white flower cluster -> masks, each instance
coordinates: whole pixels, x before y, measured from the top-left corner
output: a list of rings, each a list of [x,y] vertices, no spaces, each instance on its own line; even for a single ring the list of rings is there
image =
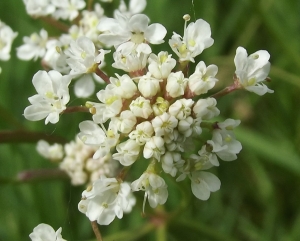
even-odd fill
[[[110,154],[105,156],[94,159],[92,157],[96,150],[96,148],[91,146],[85,145],[83,143],[79,138],[74,139],[76,140],[65,144],[64,146],[56,143],[52,145],[45,141],[41,139],[37,144],[37,150],[39,154],[45,158],[55,162],[59,162],[59,168],[67,173],[71,180],[72,185],[77,185],[90,184],[99,179],[103,175],[110,177],[115,176],[116,170],[118,166],[116,161],[112,159]]]
[[[9,60],[11,56],[10,55],[12,43],[18,34],[15,32],[7,25],[0,20],[0,60],[3,61],[7,61]],[[1,67],[0,69],[0,74],[1,72]]]
[[[33,231],[29,236],[31,240],[32,241],[51,241],[49,240],[58,241],[65,241],[67,240],[63,239],[61,234],[62,228],[59,228],[56,232],[50,225],[42,223],[41,223],[33,229]]]
[[[208,65],[203,61],[196,62],[196,57],[213,44],[210,25],[202,19],[189,23],[189,15],[184,16],[185,23],[183,36],[174,32],[168,44],[177,56],[177,61],[167,50],[153,54],[151,44],[158,45],[164,42],[167,31],[165,27],[158,23],[150,24],[150,19],[144,14],[139,13],[145,8],[146,1],[131,0],[128,9],[122,0],[119,9],[115,11],[113,18],[105,17],[101,6],[97,3],[94,11],[83,11],[78,19],[79,25],[71,25],[67,34],[63,34],[57,39],[49,38],[45,30],[24,39],[24,45],[18,48],[18,57],[24,60],[42,58],[43,65],[53,70],[38,72],[32,79],[38,94],[29,98],[31,105],[24,110],[25,117],[30,120],[40,120],[46,118],[45,123],[56,123],[59,119],[59,114],[66,110],[69,99],[69,85],[72,79],[80,77],[75,86],[75,93],[80,97],[86,97],[94,93],[95,86],[91,76],[96,73],[107,83],[106,87],[96,93],[98,101],[86,102],[93,119],[80,122],[78,137],[86,146],[76,141],[65,146],[66,156],[60,167],[67,171],[72,178],[72,182],[78,184],[88,180],[93,181],[93,186],[84,191],[78,207],[90,220],[106,225],[112,222],[115,217],[122,218],[123,214],[130,211],[135,202],[132,192],[144,190],[144,206],[147,199],[152,208],[165,203],[168,197],[168,188],[163,176],[167,174],[181,181],[189,177],[193,194],[201,200],[207,200],[212,192],[219,190],[221,182],[215,175],[206,171],[212,167],[219,166],[218,158],[225,161],[234,161],[242,148],[241,143],[236,140],[233,130],[240,124],[239,120],[227,119],[221,122],[215,119],[220,113],[216,98],[204,96],[216,85],[218,67],[212,64]],[[261,82],[267,79],[270,67],[268,52],[262,50],[248,56],[246,50],[239,46],[234,60],[236,67],[234,84],[216,97],[226,94],[233,90],[242,88],[261,95],[271,91]],[[78,10],[85,8],[81,0],[46,0],[42,1],[24,0],[28,13],[35,16],[51,15],[57,19],[73,19],[78,16]],[[112,178],[110,173],[96,171],[99,166],[113,160],[119,162],[126,170],[138,161],[145,164],[145,171],[139,178],[131,183],[123,182],[124,176],[119,174],[116,178]],[[114,47],[112,67],[124,72],[109,78],[101,69],[104,63],[104,56],[110,52],[104,47]],[[194,71],[188,74],[189,63],[196,63]],[[96,173],[87,179],[85,171]],[[95,176],[101,175],[100,179],[94,181]],[[91,156],[98,164],[92,162]],[[110,166],[107,170],[113,172]]]

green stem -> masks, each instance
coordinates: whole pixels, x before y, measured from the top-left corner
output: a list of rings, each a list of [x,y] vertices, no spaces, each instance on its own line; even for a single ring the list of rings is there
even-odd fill
[[[0,143],[34,143],[40,140],[44,140],[50,143],[59,143],[63,144],[67,142],[67,140],[62,137],[46,134],[48,133],[40,132],[36,132],[24,130],[12,130],[14,131],[8,130],[3,130],[5,131],[0,131]]]

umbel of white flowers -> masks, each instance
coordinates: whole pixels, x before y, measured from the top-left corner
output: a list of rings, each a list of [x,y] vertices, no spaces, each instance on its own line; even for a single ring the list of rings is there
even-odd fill
[[[123,181],[124,176],[110,177],[102,175],[84,192],[77,208],[92,221],[96,221],[100,224],[107,225],[113,221],[115,217],[122,218],[124,213],[130,212],[135,202],[133,191],[145,191],[143,209],[147,200],[152,208],[165,203],[168,197],[168,187],[163,176],[170,175],[179,182],[187,178],[191,180],[191,189],[194,195],[201,200],[207,200],[212,192],[219,190],[221,183],[218,177],[206,170],[219,165],[218,159],[229,161],[235,160],[242,147],[240,142],[236,140],[233,130],[240,124],[239,120],[228,119],[217,122],[215,118],[220,114],[215,97],[202,97],[216,85],[218,67],[212,64],[207,66],[204,61],[195,62],[195,58],[213,44],[210,26],[203,18],[188,24],[189,16],[184,16],[185,22],[183,36],[174,32],[168,43],[178,58],[178,62],[164,49],[155,55],[150,45],[163,43],[167,31],[164,26],[158,23],[150,24],[150,19],[145,15],[140,13],[145,7],[144,1],[140,1],[139,7],[127,10],[123,2],[112,18],[105,17],[99,4],[95,4],[95,10],[88,13],[83,10],[79,24],[70,28],[68,34],[63,34],[57,39],[49,39],[44,29],[39,36],[43,41],[35,42],[33,37],[24,39],[25,44],[18,49],[19,57],[25,59],[24,49],[32,48],[32,55],[26,59],[42,58],[43,65],[53,69],[49,72],[41,71],[35,74],[32,81],[37,94],[29,98],[31,105],[24,110],[24,117],[33,121],[45,119],[45,123],[58,123],[60,114],[65,111],[70,99],[69,90],[70,82],[76,79],[75,92],[81,97],[88,97],[95,91],[94,74],[101,76],[108,85],[96,93],[98,101],[85,103],[92,115],[92,120],[86,120],[80,123],[78,138],[86,145],[91,146],[94,159],[115,160],[126,169],[142,159],[146,169],[139,178],[131,183]],[[261,50],[249,56],[244,48],[238,47],[234,61],[236,68],[233,88],[247,90],[260,95],[274,92],[262,83],[267,78],[270,68],[268,51]],[[33,15],[51,15],[57,18],[72,19],[83,6],[79,1],[76,9],[72,13],[64,10],[54,1],[48,1],[53,3],[53,8],[43,6],[38,13],[27,5]],[[111,51],[103,49],[114,46],[112,67],[126,72],[109,78],[102,71],[105,55]],[[187,68],[190,63],[196,63],[195,71],[187,75]],[[98,19],[92,26],[89,21]]]

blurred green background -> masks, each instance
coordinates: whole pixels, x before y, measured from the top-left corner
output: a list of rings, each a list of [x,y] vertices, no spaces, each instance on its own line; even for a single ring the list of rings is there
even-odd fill
[[[168,30],[167,41],[174,31],[182,35],[183,29],[182,15],[190,13],[192,22],[201,17],[210,23],[215,44],[196,59],[219,66],[218,83],[216,87],[211,93],[225,87],[231,83],[234,70],[233,57],[238,46],[244,46],[250,54],[261,49],[269,50],[271,57],[271,68],[269,88],[275,90],[275,94],[267,94],[262,97],[243,91],[233,93],[218,100],[218,105],[223,117],[241,119],[242,123],[236,130],[237,139],[242,142],[243,149],[235,162],[222,162],[220,167],[214,170],[222,183],[221,190],[213,194],[208,201],[200,201],[191,196],[189,182],[185,183],[188,194],[183,194],[168,178],[169,196],[165,209],[170,212],[180,205],[183,195],[187,209],[164,229],[156,229],[148,225],[150,218],[141,216],[141,207],[142,193],[138,194],[139,204],[130,215],[126,215],[122,220],[115,220],[109,227],[100,227],[107,240],[197,240],[202,241],[221,240],[232,241],[236,240],[255,241],[295,241],[300,239],[300,157],[299,153],[300,131],[300,0],[263,0],[149,0],[145,13],[150,17],[152,23],[157,22],[162,23]],[[35,150],[35,143],[22,143],[0,143],[0,241],[9,241],[29,240],[28,236],[36,225],[43,222],[52,225],[54,229],[63,228],[63,237],[68,240],[94,240],[88,219],[78,211],[77,207],[83,187],[72,187],[67,179],[18,183],[10,182],[21,170],[57,167],[38,155]],[[78,123],[90,116],[82,113],[63,116],[58,124],[44,126],[44,122],[28,122],[22,115],[24,108],[29,105],[27,98],[35,93],[31,83],[32,77],[41,67],[39,62],[26,62],[17,60],[14,49],[22,44],[22,38],[45,27],[53,36],[59,33],[51,30],[51,26],[26,15],[22,0],[2,1],[0,3],[0,19],[20,34],[14,42],[11,60],[7,62],[0,62],[2,69],[0,76],[0,131],[21,129],[32,131],[39,131],[47,135],[56,135],[71,140],[78,131]],[[75,100],[71,105],[81,104],[83,100]],[[110,12],[112,7],[108,4],[103,4]],[[152,214],[150,208],[146,208],[146,213]],[[164,50],[171,51],[166,43]],[[154,51],[158,51],[161,47],[155,47]],[[139,173],[132,175],[138,177]]]

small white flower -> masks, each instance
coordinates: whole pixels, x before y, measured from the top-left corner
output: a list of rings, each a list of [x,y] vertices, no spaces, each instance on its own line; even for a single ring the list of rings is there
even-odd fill
[[[59,228],[55,233],[55,231],[51,226],[47,224],[41,223],[33,229],[33,232],[28,236],[30,237],[32,241],[53,241],[51,240],[60,241],[66,241],[66,240],[62,238],[61,234],[62,228]]]
[[[197,64],[195,71],[189,78],[188,84],[190,91],[195,94],[193,95],[198,95],[207,93],[207,91],[213,88],[218,80],[215,77],[218,71],[218,67],[215,65],[210,65],[206,67],[205,63],[202,61]]]
[[[270,54],[264,50],[260,50],[248,56],[247,51],[241,47],[237,47],[236,54],[234,60],[235,65],[236,69],[235,73],[241,86],[247,90],[255,93],[259,95],[263,95],[266,93],[273,93],[274,91],[267,88],[267,86],[262,83],[268,76],[270,69],[270,61],[269,63]]]
[[[133,100],[129,106],[130,110],[133,112],[136,117],[141,117],[145,119],[147,119],[153,112],[153,111],[150,104],[150,100],[146,99],[145,98],[140,96],[134,100]]]
[[[30,15],[37,17],[41,16],[45,16],[49,14],[51,14],[55,11],[55,7],[52,3],[51,0],[23,0],[24,4],[25,4],[27,13]]]
[[[154,132],[152,124],[148,121],[146,121],[137,125],[135,130],[133,131],[129,134],[129,138],[135,140],[139,145],[143,145],[150,140]]]
[[[95,112],[93,116],[93,120],[97,123],[104,123],[109,119],[118,115],[121,111],[123,106],[122,99],[119,95],[115,93],[115,91],[111,89],[107,86],[105,90],[100,90],[97,94],[98,99],[103,103],[99,103],[87,102],[90,104],[95,108]]]
[[[178,123],[178,120],[172,115],[170,115],[170,114],[166,112],[159,116],[157,116],[151,121],[155,132],[155,135],[158,136],[168,135],[169,133],[173,132],[174,128],[176,128]]]
[[[144,71],[142,70],[146,67],[148,55],[143,53],[138,54],[134,52],[126,53],[122,53],[125,51],[117,51],[113,53],[113,57],[115,62],[112,65],[114,68],[121,69],[127,72],[135,72]]]
[[[148,26],[150,20],[146,15],[142,14],[136,14],[129,18],[128,18],[120,13],[116,13],[115,19],[113,18],[109,18],[103,19],[99,24],[97,29],[104,33],[99,35],[99,41],[109,46],[114,45],[117,49],[117,51],[125,51],[125,49],[128,54],[134,50],[139,54],[141,53],[150,54],[152,51],[150,47],[147,43],[156,44],[164,43],[163,39],[166,35],[166,31],[165,27],[160,24],[152,24]]]
[[[187,85],[188,79],[184,77],[183,73],[181,71],[174,73],[170,73],[170,74],[167,79],[166,91],[167,91],[170,96],[174,98],[184,95],[185,89]]]
[[[165,173],[169,173],[171,176],[175,177],[177,173],[179,167],[180,167],[184,164],[184,160],[182,159],[181,154],[177,152],[172,152],[168,151],[162,156],[161,160],[162,164],[162,167]]]
[[[132,194],[131,189],[129,184],[125,182],[122,183],[118,182],[116,178],[106,178],[105,176],[101,176],[98,180],[93,183],[93,188],[89,191],[85,190],[82,194],[82,200],[79,202],[78,207],[79,211],[83,213],[88,217],[90,221],[97,221],[98,224],[103,225],[109,225],[113,221],[116,216],[120,219],[123,217],[123,213],[130,212],[132,208],[135,204],[135,199]]]
[[[116,149],[118,153],[113,154],[112,158],[113,157],[116,161],[117,160],[124,166],[129,166],[133,164],[137,159],[139,155],[140,151],[140,145],[135,141],[130,139],[126,141],[121,143],[116,146]]]
[[[39,34],[35,33],[31,34],[30,37],[25,36],[23,39],[24,44],[21,46],[17,48],[17,57],[22,60],[29,60],[34,59],[32,60],[37,60],[37,58],[43,58],[46,52],[46,46],[48,39],[48,34],[46,30],[42,29]]]
[[[10,59],[10,55],[12,43],[18,34],[19,33],[13,32],[13,31],[9,26],[4,23],[0,21],[0,60],[5,61],[6,61]]]
[[[63,152],[63,148],[61,144],[55,143],[52,145],[50,145],[47,141],[43,140],[39,140],[36,147],[37,150],[40,155],[47,159],[51,159],[49,160],[54,161],[60,160],[62,159],[64,154]]]
[[[81,140],[81,141],[87,145],[90,145],[98,148],[98,150],[94,153],[93,158],[96,159],[103,156],[107,155],[108,149],[107,151],[107,147],[106,138],[107,140],[106,133],[97,124],[92,121],[84,121],[79,124],[80,132],[78,136]]]
[[[87,145],[99,146],[100,145],[104,143],[105,139],[105,133],[102,128],[98,127],[100,126],[98,125],[92,121],[87,120],[80,123],[79,126],[81,132],[78,135],[78,136],[82,141],[84,143]]]
[[[133,97],[136,94],[137,90],[136,84],[133,81],[129,76],[125,74],[121,76],[120,76],[117,74],[116,73],[117,78],[111,77],[110,78],[111,85],[110,83],[107,87],[107,88],[113,90],[114,93],[122,98],[129,99]]]
[[[176,64],[176,60],[170,57],[172,56],[167,54],[169,53],[167,52],[162,51],[157,55],[151,53],[148,59],[149,65],[148,64],[148,69],[152,76],[158,79],[163,79],[167,78]]]
[[[148,199],[149,203],[152,208],[155,208],[158,204],[163,205],[166,201],[168,197],[168,193],[167,186],[163,178],[156,174],[152,173],[144,172],[140,178],[131,183],[131,187],[133,191],[141,191],[139,190],[145,191],[144,201],[143,205],[143,209],[144,211],[145,202],[148,197]]]
[[[149,98],[155,96],[160,90],[160,82],[162,81],[152,77],[151,78],[151,73],[148,72],[146,75],[144,75],[139,79],[138,84],[138,88],[140,92],[145,98]]]
[[[213,118],[219,115],[220,114],[220,110],[216,107],[217,102],[216,99],[212,98],[208,98],[206,99],[199,99],[193,107],[193,111],[198,119],[199,118],[200,118],[204,120],[208,120]]]
[[[185,119],[189,116],[191,115],[191,108],[194,102],[192,99],[179,99],[169,107],[169,113],[174,116],[178,119],[181,120]]]
[[[202,171],[197,171],[192,173],[190,177],[191,181],[191,186],[193,194],[199,199],[202,200],[207,200],[210,196],[210,192],[214,192],[219,190],[220,188],[221,183],[218,177],[211,173]]]
[[[82,32],[83,36],[85,36],[92,40],[95,44],[96,46],[100,48],[101,46],[98,40],[98,36],[100,32],[97,28],[99,21],[101,21],[104,16],[104,10],[99,3],[95,3],[94,6],[93,11],[88,10],[84,10],[81,12],[82,16],[82,17],[79,22],[80,29]]]
[[[98,67],[99,63],[104,61],[104,56],[105,54],[111,52],[102,49],[100,50],[98,55],[96,55],[94,43],[88,38],[84,36],[81,37],[80,37],[75,41],[71,41],[70,46],[65,52],[66,56],[68,57],[66,61],[68,61],[67,62],[71,68],[71,70],[70,74],[73,75],[79,75],[79,74],[95,72],[95,71]]]
[[[213,134],[212,141],[206,141],[214,147],[212,151],[218,155],[218,157],[225,161],[231,161],[237,159],[237,154],[241,151],[242,147],[241,142],[237,141],[234,134],[233,129],[240,124],[239,120],[228,119],[223,122],[217,123],[218,128],[213,131]]]
[[[194,119],[190,116],[186,117],[188,118],[183,119],[178,122],[178,129],[179,133],[183,134],[185,137],[189,137],[193,133],[193,129],[192,126],[194,123]]]
[[[156,101],[152,106],[153,111],[155,116],[161,115],[167,111],[169,107],[169,103],[168,101],[161,97],[158,97],[157,96]]]
[[[55,12],[53,13],[52,14],[53,17],[57,19],[62,19],[66,20],[67,19],[71,21],[75,19],[78,15],[79,13],[78,9],[79,10],[83,9],[86,5],[85,1],[83,0],[52,0],[52,4],[57,8]]]
[[[159,161],[160,161],[161,155],[163,155],[165,153],[165,149],[164,142],[163,138],[158,136],[154,136],[145,144],[144,148],[143,153],[144,158],[148,159],[152,157]]]
[[[135,14],[140,13],[145,9],[147,3],[146,0],[131,0],[129,1],[129,5],[128,9],[124,1],[125,0],[121,0],[119,5],[118,10],[115,10],[114,16],[115,14],[116,16],[116,11],[119,11],[123,14],[129,17]]]
[[[200,54],[201,54],[203,50],[211,46],[214,41],[211,37],[211,31],[210,26],[207,22],[202,19],[198,19],[195,23],[191,22],[186,28],[186,22],[185,25],[184,32],[184,36],[182,37],[174,32],[172,37],[169,41],[169,45],[179,58],[180,62],[187,61],[195,62],[194,58]]]
[[[62,76],[58,71],[53,70],[48,72],[44,71],[38,71],[33,77],[32,81],[35,88],[38,94],[28,98],[31,105],[25,108],[24,113],[25,118],[32,121],[37,121],[45,118],[45,125],[49,122],[56,124],[59,120],[59,114],[66,109],[66,105],[69,101],[70,98],[68,88],[69,83],[70,85],[71,77],[69,76]]]
[[[113,117],[111,120],[111,122],[113,122],[117,128],[121,133],[127,133],[131,132],[133,128],[137,122],[137,120],[135,116],[131,111],[127,110],[121,112],[119,117]]]

